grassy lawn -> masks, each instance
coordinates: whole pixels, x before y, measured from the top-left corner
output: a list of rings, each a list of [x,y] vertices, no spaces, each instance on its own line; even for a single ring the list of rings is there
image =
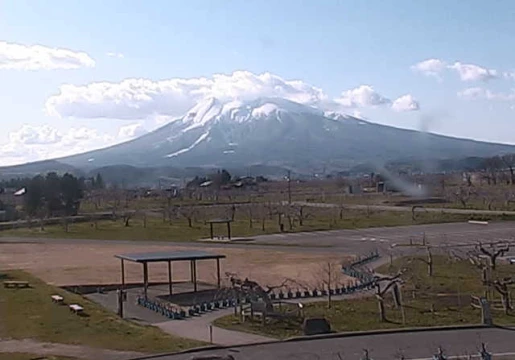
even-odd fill
[[[481,322],[481,311],[470,306],[470,295],[481,296],[484,292],[477,269],[467,262],[452,262],[443,256],[434,256],[434,277],[427,276],[427,265],[419,261],[407,263],[407,259],[400,259],[391,266],[387,265],[378,270],[382,273],[395,273],[397,268],[406,267],[410,270],[403,276],[406,282],[403,286],[402,293],[404,304],[405,323],[400,309],[395,309],[391,295],[386,298],[385,303],[387,322],[380,322],[376,297],[355,300],[333,301],[330,310],[326,301],[305,304],[305,317],[324,317],[330,321],[333,330],[339,332],[408,327],[419,327],[463,324],[477,324]],[[234,316],[228,316],[215,321],[216,325],[225,328],[255,333],[277,338],[285,338],[302,335],[300,319],[294,318],[284,321],[270,320],[264,328],[259,320],[242,323]],[[492,310],[495,324],[506,325],[515,323],[515,314],[505,315],[502,311]],[[502,277],[513,273],[513,269],[504,264],[497,269],[497,276]],[[499,297],[494,296],[493,299],[499,301]]]
[[[190,228],[186,219],[177,219],[170,222],[154,217],[148,217],[145,228],[142,218],[131,219],[129,227],[125,226],[123,220],[111,221],[112,220],[99,221],[96,229],[93,223],[87,222],[70,224],[67,233],[62,225],[51,225],[45,226],[42,232],[38,225],[33,225],[32,229],[25,228],[1,231],[0,236],[67,238],[97,239],[114,240],[153,240],[176,241],[180,242],[197,240],[209,237],[209,227],[203,220],[215,217],[207,216],[203,219],[197,218]],[[460,214],[447,214],[420,212],[413,221],[411,212],[364,211],[358,210],[346,210],[340,218],[338,209],[309,209],[305,212],[309,214],[304,221],[301,227],[297,220],[291,229],[287,219],[283,219],[285,232],[320,231],[324,230],[365,228],[387,226],[395,226],[466,221],[472,218],[478,218]],[[262,229],[262,221],[255,219],[252,224],[252,229],[248,217],[242,212],[236,214],[235,220],[232,224],[232,237],[244,237],[275,233],[280,232],[277,217],[265,220],[265,230]],[[226,236],[226,225],[218,224],[214,227],[215,235]],[[501,217],[487,219],[503,219]]]
[[[0,288],[0,338],[12,338],[17,339],[30,338],[46,342],[50,342],[83,345],[101,348],[147,352],[177,351],[202,345],[201,343],[167,335],[157,328],[149,326],[143,326],[121,319],[94,303],[82,297],[48,285],[40,280],[21,271],[2,272],[2,280],[24,280],[30,282],[31,288],[25,289],[10,289]],[[50,297],[54,294],[59,294],[64,297],[66,304],[77,303],[82,305],[85,310],[85,316],[78,316],[71,313],[67,306],[58,305],[53,303]]]
[[[59,356],[47,356],[49,355],[43,356],[34,354],[22,353],[0,353],[0,360],[76,360],[76,358],[65,357]]]

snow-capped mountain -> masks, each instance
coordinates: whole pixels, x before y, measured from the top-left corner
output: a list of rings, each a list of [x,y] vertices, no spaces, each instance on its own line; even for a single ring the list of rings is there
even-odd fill
[[[374,161],[381,162],[409,157],[449,158],[471,156],[484,156],[507,152],[515,152],[515,147],[447,137],[380,125],[338,113],[328,113],[281,98],[260,98],[255,100],[223,102],[213,97],[200,102],[183,116],[154,131],[134,140],[104,149],[60,159],[64,163],[83,168],[120,164],[139,166],[243,166],[262,164],[301,167],[323,164],[341,166]]]

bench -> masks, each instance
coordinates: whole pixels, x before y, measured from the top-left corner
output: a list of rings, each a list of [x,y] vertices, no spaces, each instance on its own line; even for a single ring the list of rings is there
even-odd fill
[[[4,281],[4,287],[7,288],[27,288],[29,287],[29,283],[26,281]]]
[[[53,302],[58,303],[63,303],[64,299],[62,296],[58,295],[52,295],[51,298]]]
[[[71,311],[76,314],[79,314],[83,312],[83,307],[77,304],[73,304],[69,305],[70,312]]]

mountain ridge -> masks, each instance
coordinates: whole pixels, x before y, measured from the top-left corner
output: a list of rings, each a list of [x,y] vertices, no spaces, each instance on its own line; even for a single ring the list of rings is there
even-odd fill
[[[140,167],[247,167],[253,165],[267,165],[301,170],[316,167],[340,169],[363,163],[375,163],[380,165],[403,157],[441,159],[474,156],[491,156],[515,151],[515,146],[453,137],[382,125],[343,114],[327,112],[282,98],[259,98],[246,101],[242,100],[223,101],[215,98],[207,98],[197,104],[183,116],[177,118],[157,129],[133,140],[101,149],[56,159],[60,163],[80,169],[89,169],[122,164]]]

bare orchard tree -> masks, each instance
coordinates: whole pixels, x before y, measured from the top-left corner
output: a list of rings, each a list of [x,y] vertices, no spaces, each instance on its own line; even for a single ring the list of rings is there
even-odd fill
[[[191,206],[180,206],[178,210],[179,214],[185,218],[188,222],[188,225],[191,229],[193,226],[193,221],[198,214],[198,210],[195,207]]]
[[[313,217],[313,215],[307,211],[307,207],[305,206],[296,206],[298,207],[294,207],[294,212],[295,216],[298,221],[300,226],[302,226],[304,225],[304,221],[308,219]]]
[[[64,231],[67,233],[69,232],[69,226],[71,219],[71,218],[65,215],[61,219]]]
[[[501,157],[501,159],[505,167],[507,167],[510,173],[510,179],[511,185],[515,185],[515,154],[506,154]]]
[[[499,177],[499,173],[503,166],[503,162],[499,156],[495,156],[490,158],[485,159],[484,164],[487,176],[487,180],[489,185],[497,185],[497,184]]]
[[[417,257],[415,257],[411,260],[415,260],[420,261],[426,264],[427,266],[427,276],[432,277],[434,273],[434,263],[432,251],[431,246],[427,245],[425,248],[427,256],[427,258]]]
[[[236,211],[236,207],[235,204],[231,204],[231,206],[226,210],[226,214],[227,218],[233,221],[235,220]]]
[[[259,213],[259,216],[261,224],[261,230],[264,232],[266,229],[266,222],[269,217],[268,212],[266,205],[260,205],[258,209]]]
[[[500,294],[503,307],[505,314],[508,314],[510,310],[512,310],[510,295],[509,285],[515,284],[515,279],[510,277],[506,277],[502,279],[497,279],[492,282],[493,288]]]
[[[466,208],[468,203],[471,199],[471,198],[474,193],[474,192],[471,187],[466,186],[460,186],[459,188],[454,190],[452,194],[456,202],[458,202],[463,206],[461,207]]]
[[[481,280],[483,285],[488,285],[489,281],[489,271],[490,267],[488,263],[486,262],[484,258],[481,257],[479,253],[475,252],[468,252],[467,256],[471,264],[481,271]]]
[[[328,300],[327,307],[330,308],[332,307],[332,291],[339,285],[341,269],[341,263],[328,261],[320,265],[315,275],[316,280],[321,288],[327,290],[328,296]]]
[[[136,213],[136,211],[132,210],[127,210],[123,212],[122,217],[124,224],[125,227],[129,227],[130,225],[130,221],[134,216]]]
[[[403,281],[401,278],[405,271],[405,269],[401,270],[394,276],[376,277],[374,281],[376,289],[376,293],[375,295],[378,302],[379,315],[379,319],[382,323],[386,321],[385,308],[384,304],[385,296],[389,291],[400,285]]]
[[[253,227],[253,218],[254,214],[253,207],[252,203],[247,206],[247,213],[249,221],[249,229],[252,229]]]
[[[489,265],[493,271],[496,269],[496,264],[498,256],[504,256],[509,250],[509,244],[503,243],[490,243],[488,248],[480,242],[476,246],[476,250],[484,255],[488,256],[490,261]]]

